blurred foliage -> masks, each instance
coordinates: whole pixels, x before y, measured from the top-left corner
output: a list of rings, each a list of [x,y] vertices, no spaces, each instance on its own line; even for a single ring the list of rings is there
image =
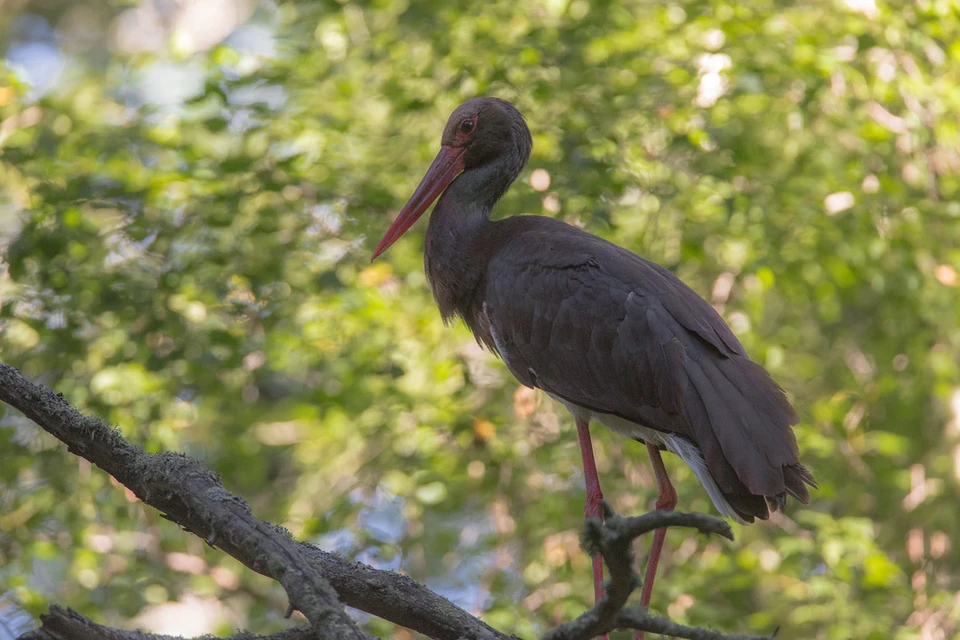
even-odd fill
[[[652,608],[687,623],[796,639],[956,638],[960,616],[960,303],[960,5],[954,0],[877,4],[872,0],[790,2],[521,0],[512,2],[226,2],[239,17],[218,42],[200,45],[196,35],[222,19],[175,13],[205,3],[8,2],[0,23],[0,356],[152,451],[177,450],[201,457],[265,519],[282,524],[297,536],[380,567],[403,570],[500,628],[529,637],[579,613],[592,601],[588,558],[577,547],[584,491],[572,421],[558,405],[518,385],[461,327],[443,328],[422,274],[422,224],[372,266],[369,252],[429,164],[448,113],[465,98],[485,93],[513,100],[528,119],[536,141],[530,166],[497,210],[560,216],[670,267],[721,310],[750,351],[788,389],[803,417],[797,431],[804,459],[822,484],[809,509],[793,505],[775,522],[737,528],[733,545],[671,531]],[[217,631],[281,629],[286,602],[280,588],[178,530],[13,411],[0,412],[0,586],[35,614],[58,602],[109,624],[190,631],[174,624],[205,615]],[[594,428],[606,497],[622,513],[644,512],[657,493],[643,447]],[[691,472],[670,458],[683,509],[714,512]],[[391,625],[370,619],[370,631],[390,636]]]

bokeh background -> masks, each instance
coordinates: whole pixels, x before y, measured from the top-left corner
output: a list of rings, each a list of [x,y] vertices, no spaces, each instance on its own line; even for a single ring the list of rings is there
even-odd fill
[[[751,353],[787,389],[803,417],[796,430],[806,463],[821,483],[812,503],[762,525],[737,527],[735,544],[671,531],[652,608],[685,623],[799,639],[957,639],[960,604],[960,2],[947,0],[589,2],[582,0],[304,2],[235,0],[0,1],[0,356],[152,451],[181,450],[204,460],[265,519],[281,524],[301,538],[381,568],[403,570],[499,628],[532,638],[591,604],[589,559],[577,548],[585,490],[571,418],[542,394],[522,388],[461,326],[443,327],[425,282],[421,261],[423,222],[372,266],[369,253],[430,162],[449,111],[480,93],[510,99],[525,113],[536,141],[529,165],[497,214],[536,213],[578,224],[674,270],[721,311]],[[279,631],[287,604],[282,589],[181,531],[10,409],[0,411],[0,593],[35,616],[53,602],[70,606],[106,624],[182,634]],[[651,507],[656,491],[644,448],[595,428],[597,454],[606,495],[618,511],[637,514]],[[669,457],[682,508],[714,513],[707,497],[686,467]],[[411,634],[358,613],[378,635],[405,640]]]

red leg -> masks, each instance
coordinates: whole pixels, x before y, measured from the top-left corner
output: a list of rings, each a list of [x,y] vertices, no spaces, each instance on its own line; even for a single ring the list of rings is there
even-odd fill
[[[587,496],[584,511],[585,517],[597,517],[603,519],[602,502],[603,498],[595,462],[589,430],[589,423],[578,419],[576,422],[585,478],[586,492]],[[592,557],[595,599],[599,600],[603,595],[603,568],[601,556],[599,554]]]
[[[661,457],[659,448],[648,443],[647,448],[655,473],[658,486],[658,498],[656,504],[658,510],[672,511],[677,503],[677,494],[669,479]],[[641,601],[644,606],[648,606],[651,598],[654,582],[667,529],[663,528],[655,531],[654,537],[647,565],[641,596]],[[639,631],[633,635],[634,640],[644,640],[644,633]]]

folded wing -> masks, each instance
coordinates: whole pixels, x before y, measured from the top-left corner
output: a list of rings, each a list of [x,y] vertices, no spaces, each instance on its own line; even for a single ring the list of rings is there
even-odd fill
[[[783,505],[787,493],[806,503],[809,499],[806,485],[816,486],[811,475],[801,464],[792,426],[797,418],[782,390],[762,367],[748,359],[741,345],[716,311],[670,272],[619,247],[560,222],[538,218],[545,223],[514,231],[490,263],[479,292],[493,337],[488,346],[499,351],[514,375],[525,385],[539,387],[574,404],[691,440],[701,451],[711,475],[732,506],[746,519],[768,516],[766,497],[775,507]]]

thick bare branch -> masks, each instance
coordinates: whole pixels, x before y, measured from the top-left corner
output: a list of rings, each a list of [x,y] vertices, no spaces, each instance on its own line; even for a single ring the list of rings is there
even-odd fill
[[[72,610],[52,605],[49,613],[41,616],[41,628],[20,636],[19,640],[183,640],[176,636],[153,634],[115,629],[98,624]],[[304,625],[267,636],[259,636],[244,632],[222,639],[211,636],[202,636],[192,640],[310,640],[316,636],[309,626]]]
[[[58,394],[32,382],[10,366],[0,363],[0,400],[17,409],[67,445],[69,450],[97,465],[134,492],[144,502],[160,510],[169,519],[236,558],[252,570],[277,580],[285,589],[292,604],[307,617],[318,636],[338,639],[366,638],[346,613],[337,597],[338,592],[344,603],[440,640],[457,640],[461,637],[497,640],[509,638],[406,576],[367,567],[337,557],[293,540],[287,531],[254,518],[246,501],[226,491],[216,476],[195,459],[175,453],[149,454],[134,446],[100,420],[80,414]]]
[[[170,520],[224,550],[254,570],[278,581],[284,588],[291,603],[308,618],[318,638],[365,640],[369,637],[357,627],[318,568],[304,557],[295,541],[284,531],[253,518],[246,502],[224,490],[217,477],[195,459],[172,453],[149,454],[127,442],[119,433],[99,420],[81,415],[59,395],[27,380],[13,368],[0,364],[0,398],[23,413],[67,445],[70,451],[87,459],[112,475],[146,503],[158,509]]]

